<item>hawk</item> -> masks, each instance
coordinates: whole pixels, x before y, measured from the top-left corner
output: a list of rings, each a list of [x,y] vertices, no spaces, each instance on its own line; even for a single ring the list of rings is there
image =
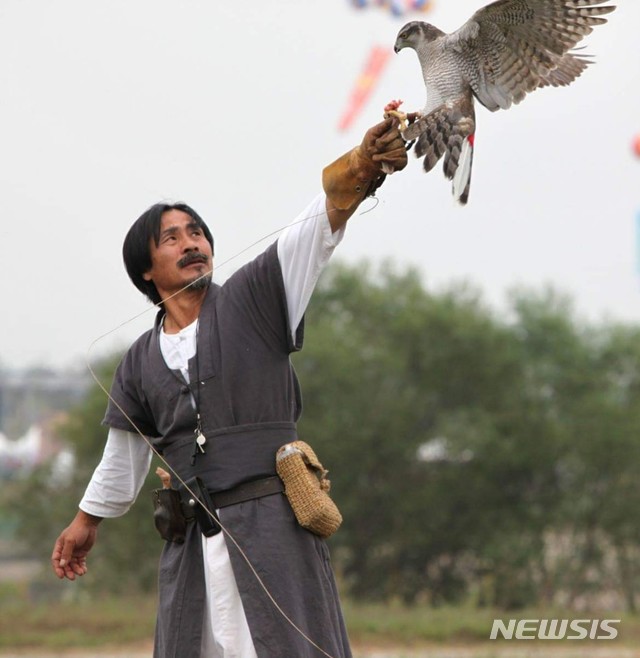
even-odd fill
[[[423,164],[425,172],[430,171],[444,154],[444,173],[453,183],[453,197],[463,205],[468,202],[476,127],[474,98],[491,111],[506,109],[523,100],[528,93],[546,86],[568,86],[592,63],[589,57],[575,51],[575,46],[598,25],[606,23],[604,16],[616,9],[606,0],[498,0],[479,10],[457,31],[447,34],[431,24],[418,21],[409,22],[399,31],[394,48],[395,52],[408,48],[415,50],[420,61],[427,93],[427,102],[422,112],[407,116],[415,120],[408,126],[401,124],[401,131],[405,141],[414,142],[416,157],[424,157]],[[385,109],[388,114],[404,118],[397,110],[401,101],[392,101]]]

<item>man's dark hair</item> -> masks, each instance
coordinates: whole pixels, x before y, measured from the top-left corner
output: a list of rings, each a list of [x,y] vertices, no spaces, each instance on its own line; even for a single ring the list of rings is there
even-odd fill
[[[170,210],[179,210],[189,215],[203,232],[213,251],[214,242],[211,232],[203,220],[194,210],[184,203],[159,203],[152,206],[141,215],[132,225],[125,238],[123,246],[123,259],[128,274],[133,284],[155,304],[159,304],[162,301],[154,283],[143,278],[143,274],[150,270],[152,266],[150,244],[152,238],[157,246],[159,244],[162,214]]]

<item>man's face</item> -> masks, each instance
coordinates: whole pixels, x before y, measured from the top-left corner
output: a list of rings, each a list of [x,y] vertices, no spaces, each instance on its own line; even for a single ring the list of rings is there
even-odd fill
[[[191,216],[180,210],[173,209],[163,212],[158,245],[152,237],[150,246],[152,267],[142,276],[146,280],[154,283],[162,299],[165,299],[198,279],[212,270],[212,249],[202,230]],[[202,278],[202,285],[195,284],[196,289],[208,286],[208,278]]]

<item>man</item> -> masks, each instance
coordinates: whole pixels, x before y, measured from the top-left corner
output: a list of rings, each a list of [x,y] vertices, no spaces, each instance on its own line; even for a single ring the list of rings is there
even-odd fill
[[[76,517],[56,541],[51,559],[56,576],[73,580],[87,572],[86,559],[103,518],[123,515],[137,496],[150,466],[151,450],[139,434],[147,436],[183,483],[200,478],[228,535],[201,518],[187,524],[184,541],[166,541],[159,573],[159,602],[154,658],[299,658],[325,656],[348,658],[351,654],[325,541],[298,525],[275,473],[275,454],[279,447],[296,439],[296,422],[301,412],[300,391],[288,356],[302,346],[303,315],[319,274],[344,233],[345,224],[365,196],[373,193],[388,171],[403,169],[408,159],[395,120],[388,119],[369,130],[360,145],[323,170],[324,191],[273,245],[219,286],[210,283],[214,239],[201,218],[185,204],[153,206],[133,224],[122,247],[126,268],[135,286],[161,307],[154,327],[132,345],[117,369],[104,422],[110,429],[104,455],[87,488]]]

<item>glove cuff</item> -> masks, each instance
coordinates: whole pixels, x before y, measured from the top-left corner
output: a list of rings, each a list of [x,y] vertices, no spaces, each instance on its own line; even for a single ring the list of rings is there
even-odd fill
[[[385,176],[381,173],[379,165],[362,155],[360,147],[356,147],[323,169],[322,180],[323,188],[327,197],[337,210],[349,210],[356,206],[366,197],[372,195],[384,180]]]

